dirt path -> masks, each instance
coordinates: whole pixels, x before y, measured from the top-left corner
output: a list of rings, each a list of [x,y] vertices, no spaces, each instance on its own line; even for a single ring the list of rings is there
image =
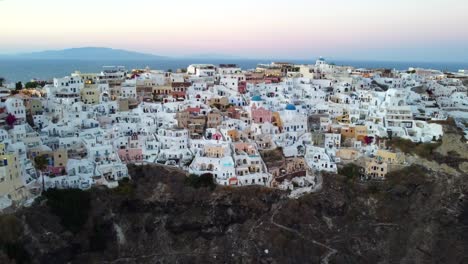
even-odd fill
[[[300,232],[296,230],[283,225],[276,222],[275,221],[274,219],[279,210],[281,209],[282,205],[281,205],[277,208],[276,208],[270,219],[270,223],[275,226],[286,231],[293,233],[303,239],[328,250],[327,254],[321,258],[321,263],[327,264],[329,263],[329,259],[330,257],[338,252],[337,250],[327,245],[317,241],[313,239],[310,239],[301,234]]]

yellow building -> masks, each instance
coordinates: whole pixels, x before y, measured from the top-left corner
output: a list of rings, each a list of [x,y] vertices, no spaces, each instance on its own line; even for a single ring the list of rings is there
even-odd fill
[[[349,115],[348,114],[344,115],[338,116],[335,118],[336,122],[341,123],[349,124],[350,122]]]
[[[17,201],[26,198],[27,193],[25,188],[20,177],[21,168],[20,167],[18,155],[15,153],[7,153],[5,144],[0,144],[0,196],[7,196],[10,200]]]
[[[168,95],[172,93],[173,92],[173,88],[169,85],[166,85],[162,86],[157,86],[153,88],[153,93],[157,95]]]
[[[401,164],[405,162],[403,154],[391,152],[386,150],[378,150],[376,154],[376,159],[379,161],[386,162],[392,164]]]
[[[230,130],[227,132],[229,137],[230,137],[233,142],[239,141],[240,138],[239,133],[237,129],[232,129],[234,130]]]
[[[81,73],[80,71],[76,71],[71,75],[74,76],[78,76],[82,78],[85,82],[97,82],[99,79],[99,77],[97,73]]]
[[[345,126],[341,128],[341,133],[342,137],[347,138],[355,138],[356,135],[355,130],[355,126]]]
[[[98,104],[100,100],[100,96],[101,94],[99,89],[97,85],[93,84],[85,84],[85,87],[81,90],[80,94],[81,100],[84,104],[89,104],[91,105]]]
[[[361,126],[357,125],[359,126],[355,126],[355,134],[356,140],[363,141],[364,141],[365,137],[368,135],[367,131],[367,127],[365,126]]]
[[[37,156],[45,156],[49,159],[50,158],[52,163],[48,164],[53,167],[64,167],[67,165],[68,161],[68,153],[66,149],[64,148],[60,148],[52,151],[34,151],[30,153],[32,159]]]
[[[283,125],[279,112],[273,112],[272,115],[272,123],[273,125],[278,127],[281,132],[283,128]]]
[[[364,140],[365,136],[367,136],[367,127],[365,126],[360,126],[350,125],[348,126],[343,126],[341,129],[341,133],[342,137],[347,138],[353,138],[357,140],[362,141]]]

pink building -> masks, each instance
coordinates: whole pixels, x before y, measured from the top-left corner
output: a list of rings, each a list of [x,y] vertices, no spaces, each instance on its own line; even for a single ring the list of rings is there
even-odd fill
[[[143,160],[143,156],[142,149],[138,148],[133,148],[135,149],[119,149],[118,152],[119,158],[125,163],[140,162]]]
[[[242,94],[245,94],[247,91],[247,83],[244,81],[243,81],[239,83],[238,86],[238,92]]]
[[[135,132],[134,134],[128,137],[128,142],[126,146],[125,147],[121,147],[117,152],[119,156],[119,158],[125,163],[140,162],[143,160],[143,153],[142,149],[139,145],[138,136]]]
[[[264,123],[268,122],[271,123],[272,121],[272,112],[262,107],[258,108],[254,106],[252,108],[252,118],[255,123]]]
[[[256,155],[257,153],[256,147],[249,143],[239,142],[240,143],[235,143],[234,146],[236,152],[244,152],[248,154],[249,155]]]
[[[64,175],[65,169],[65,167],[63,166],[59,166],[55,167],[51,166],[47,166],[47,170],[45,171],[49,172],[50,175]]]

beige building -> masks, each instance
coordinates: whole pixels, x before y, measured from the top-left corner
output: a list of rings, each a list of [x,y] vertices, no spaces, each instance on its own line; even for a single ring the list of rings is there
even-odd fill
[[[63,167],[67,165],[68,161],[68,153],[66,149],[62,148],[55,150],[53,153],[54,167]]]
[[[207,116],[207,127],[210,128],[217,128],[221,123],[223,119],[220,113],[209,113]]]
[[[276,166],[272,167],[268,167],[268,170],[272,175],[274,179],[273,185],[276,186],[286,178],[291,179],[295,177],[305,176],[308,168],[305,161],[303,157],[296,157],[294,158],[290,158],[286,159],[281,163]]]
[[[186,128],[189,130],[191,138],[200,138],[203,134],[205,130],[205,126],[207,125],[207,117],[203,115],[193,116],[188,110],[184,110],[176,113],[176,119],[178,124],[178,128]],[[212,124],[216,123],[214,119]],[[211,117],[214,118],[214,116]]]
[[[189,111],[185,111],[180,111],[176,113],[176,119],[178,124],[178,128],[188,128],[189,123],[190,119],[190,115]]]
[[[384,179],[388,171],[388,164],[385,162],[380,162],[373,160],[366,162],[365,170],[365,174],[369,177],[373,179]]]
[[[163,85],[165,86],[160,86],[154,87],[154,91],[153,89],[154,94],[159,95],[167,95],[171,94],[173,90],[172,86],[168,85]]]
[[[336,156],[343,160],[355,160],[360,156],[358,150],[350,148],[341,148],[336,151]]]
[[[216,98],[210,98],[209,100],[209,104],[211,107],[215,107],[219,109],[220,110],[226,110],[229,106],[230,105],[229,100],[227,97],[218,97]]]
[[[41,114],[44,110],[43,105],[40,99],[38,98],[34,98],[30,100],[28,105],[27,106],[27,110],[33,115]]]
[[[307,65],[299,65],[299,73],[300,73],[302,77],[310,79],[314,79],[316,75],[315,70]]]
[[[119,99],[118,102],[119,111],[124,112],[129,111],[130,107],[129,109],[129,99]]]
[[[204,149],[204,153],[206,157],[219,158],[225,157],[224,156],[224,149],[222,146],[212,145],[206,145]]]
[[[85,84],[85,87],[81,90],[80,95],[81,100],[84,104],[88,104],[92,105],[97,104],[100,102],[100,94],[101,96],[100,90],[97,85],[93,84]]]

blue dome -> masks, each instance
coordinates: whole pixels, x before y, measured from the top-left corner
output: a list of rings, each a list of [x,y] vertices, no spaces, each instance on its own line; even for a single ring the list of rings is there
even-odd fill
[[[293,104],[289,104],[284,108],[287,110],[291,110],[295,111],[296,109],[296,108]]]
[[[261,96],[257,95],[258,96],[254,96],[250,99],[253,101],[262,101],[262,100]]]

